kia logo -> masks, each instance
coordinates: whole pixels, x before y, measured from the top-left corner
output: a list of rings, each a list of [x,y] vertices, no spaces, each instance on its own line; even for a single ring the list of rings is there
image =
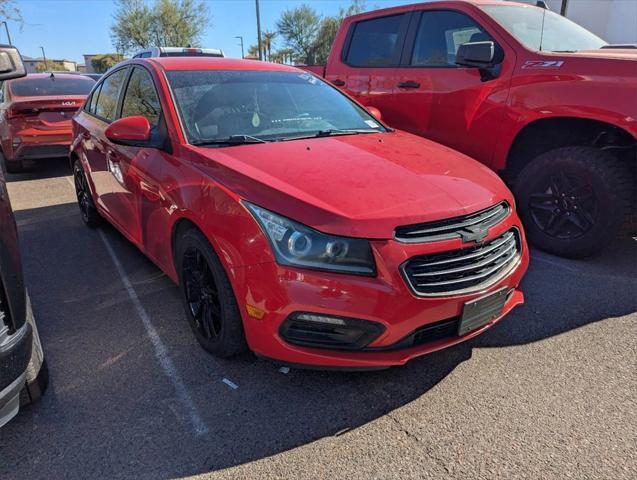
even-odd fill
[[[63,103],[62,101],[62,106],[73,106],[77,103],[74,101],[64,101]]]

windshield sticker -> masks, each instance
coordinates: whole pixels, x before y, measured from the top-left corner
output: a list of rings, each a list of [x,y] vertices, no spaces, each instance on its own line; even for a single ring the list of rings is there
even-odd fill
[[[365,120],[365,123],[372,128],[379,128],[380,125],[374,121],[372,120]]]
[[[522,69],[534,69],[555,68],[559,68],[566,62],[562,61],[527,61],[522,65]]]

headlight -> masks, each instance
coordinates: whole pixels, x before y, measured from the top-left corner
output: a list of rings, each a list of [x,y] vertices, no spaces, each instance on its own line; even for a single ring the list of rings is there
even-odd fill
[[[286,265],[345,273],[372,276],[376,275],[376,268],[369,240],[333,236],[322,233],[284,217],[252,204],[243,202],[259,224],[269,240],[278,263]]]

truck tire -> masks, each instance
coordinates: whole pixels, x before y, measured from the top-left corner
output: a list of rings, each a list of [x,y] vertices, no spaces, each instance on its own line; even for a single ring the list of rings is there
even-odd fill
[[[554,149],[539,156],[524,167],[516,180],[515,191],[518,209],[530,242],[542,250],[564,257],[579,258],[589,256],[603,249],[618,233],[631,208],[631,199],[634,193],[628,168],[608,152],[591,147],[576,146]]]

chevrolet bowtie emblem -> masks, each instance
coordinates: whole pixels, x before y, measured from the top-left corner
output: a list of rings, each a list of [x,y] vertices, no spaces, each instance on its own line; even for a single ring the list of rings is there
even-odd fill
[[[477,243],[481,242],[485,239],[488,234],[488,228],[484,228],[479,226],[469,226],[459,231],[464,243],[473,241]]]

